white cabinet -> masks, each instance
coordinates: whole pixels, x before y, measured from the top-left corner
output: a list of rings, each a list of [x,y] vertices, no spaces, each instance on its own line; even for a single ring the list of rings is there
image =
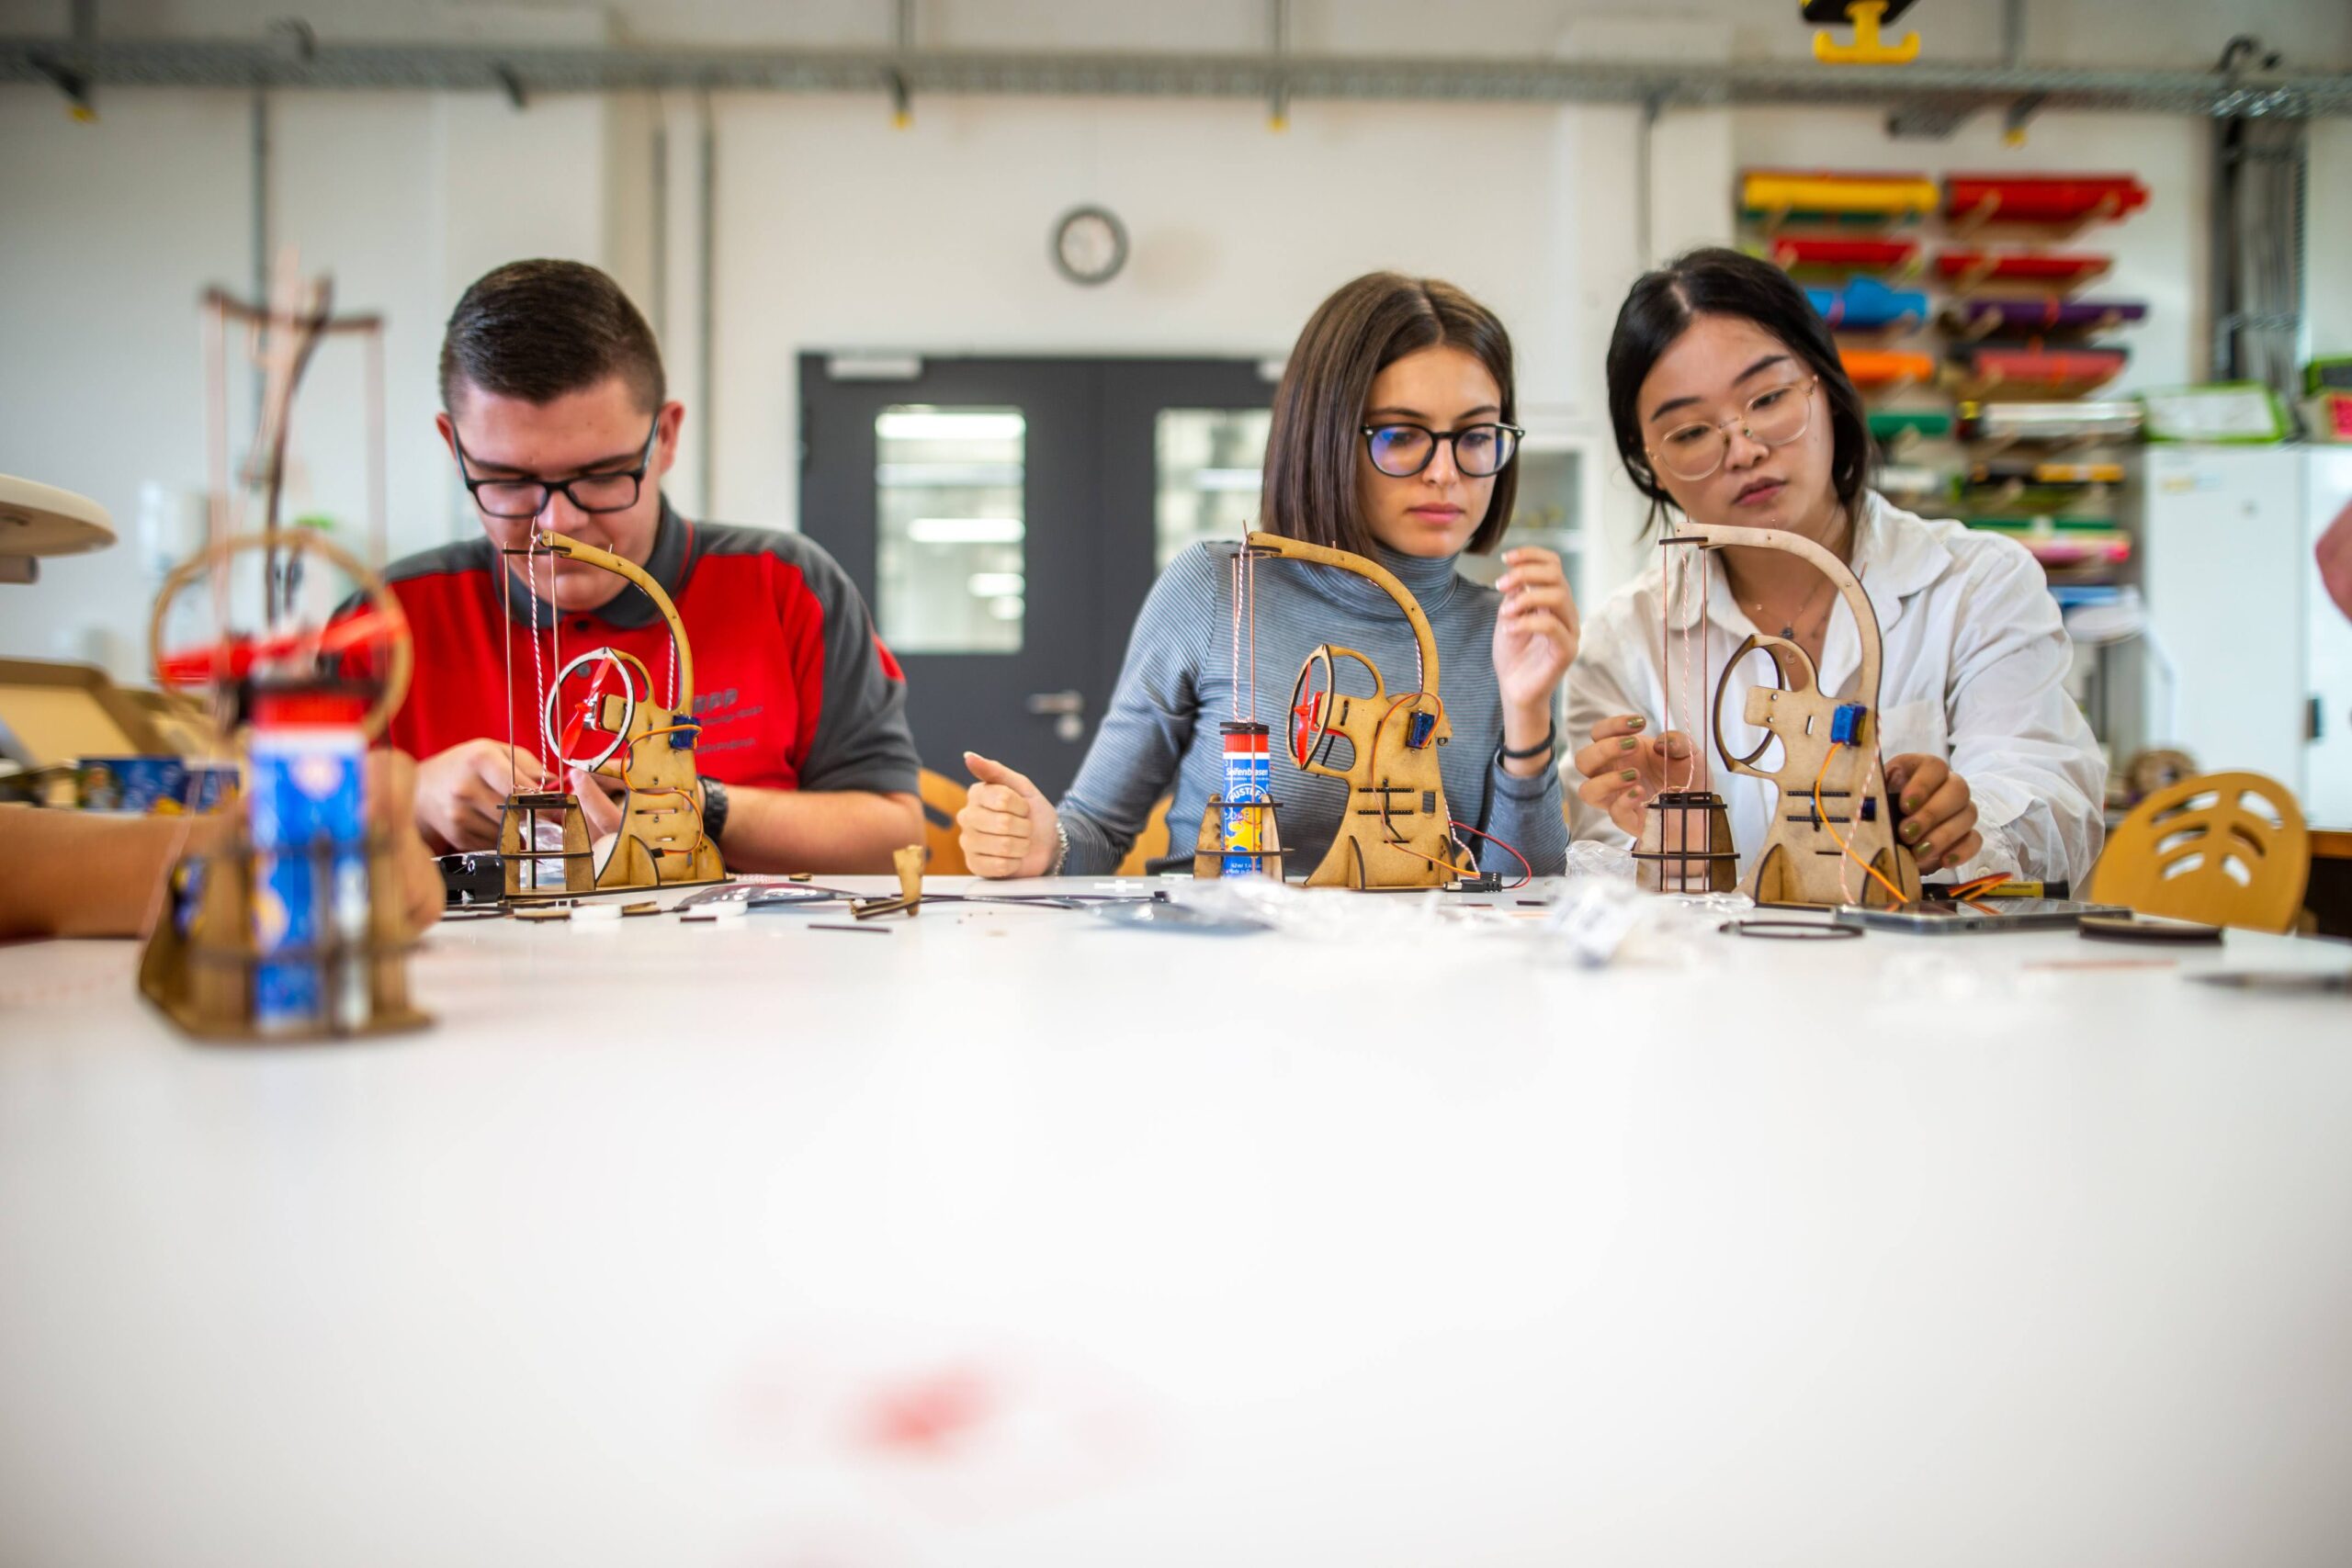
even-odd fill
[[[2188,750],[2204,772],[2245,769],[2270,775],[2301,796],[2306,789],[2309,595],[2313,576],[2304,479],[2308,452],[2299,447],[2158,446],[2146,448],[2141,494],[2140,565],[2151,630],[2165,668],[2151,671],[2144,687],[2147,739]]]

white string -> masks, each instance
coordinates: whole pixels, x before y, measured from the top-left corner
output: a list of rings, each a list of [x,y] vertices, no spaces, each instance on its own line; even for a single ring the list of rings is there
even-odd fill
[[[1695,665],[1691,657],[1689,618],[1691,612],[1690,591],[1692,583],[1692,558],[1698,553],[1695,549],[1685,552],[1676,597],[1684,679],[1683,730],[1689,750],[1681,791],[1688,793],[1695,782],[1698,765],[1695,727],[1696,702]],[[1674,715],[1668,711],[1668,728],[1674,728]],[[1668,687],[1668,708],[1672,708],[1670,683]],[[1661,779],[1665,782],[1665,769],[1661,768]]]
[[[546,680],[539,642],[537,611],[539,602],[537,586],[536,565],[541,536],[534,525],[526,550],[526,596],[528,600],[529,632],[534,671],[534,686],[531,711],[536,718],[541,712],[546,699]],[[538,784],[543,787],[546,782],[543,759]],[[543,743],[548,739],[540,737]]]
[[[1244,547],[1237,549],[1230,561],[1231,604],[1229,616],[1231,643],[1230,657],[1232,716],[1237,723],[1242,720],[1240,660]]]

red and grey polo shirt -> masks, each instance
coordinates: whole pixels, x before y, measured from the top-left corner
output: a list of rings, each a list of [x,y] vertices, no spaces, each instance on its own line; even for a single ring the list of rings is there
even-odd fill
[[[783,789],[916,793],[920,763],[904,715],[904,672],[876,633],[862,595],[822,547],[793,532],[688,523],[664,502],[647,570],[673,599],[690,640],[695,689],[691,712],[704,725],[696,744],[697,772],[728,784]],[[666,699],[671,682],[671,640],[650,597],[632,584],[597,611],[556,614],[514,582],[503,609],[500,558],[488,539],[480,537],[404,558],[385,574],[412,624],[416,658],[413,684],[387,735],[390,743],[423,759],[473,738],[509,739],[546,760],[537,704],[561,660],[606,645],[640,659]],[[577,676],[566,691],[584,694],[587,684]],[[538,663],[533,665],[533,619],[536,615]]]

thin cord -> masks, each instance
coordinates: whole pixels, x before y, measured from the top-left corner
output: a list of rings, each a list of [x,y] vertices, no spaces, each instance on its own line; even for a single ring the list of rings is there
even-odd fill
[[[515,775],[515,756],[516,749],[513,686],[511,591],[512,581],[511,563],[502,553],[500,563],[502,651],[504,671],[504,683],[510,786]]]
[[[545,701],[546,681],[538,633],[537,611],[539,601],[537,590],[536,563],[540,537],[535,525],[526,549],[526,593],[529,603],[529,631],[534,670],[534,683],[531,711],[536,717],[541,711]],[[547,783],[545,760],[541,760],[537,786],[543,788]]]
[[[1521,881],[1504,890],[1515,890],[1528,886],[1532,880],[1532,865],[1525,855],[1513,845],[1498,837],[1458,821],[1449,824],[1452,828],[1500,846],[1521,863],[1523,874]]]
[[[1900,908],[1909,902],[1898,887],[1869,863],[1862,861],[1822,808],[1821,790],[1831,762],[1846,743],[1833,741],[1825,756],[1813,793],[1815,818],[1838,844],[1843,855],[1839,863],[1841,898],[1848,904],[1853,903],[1847,865],[1849,860],[1860,865],[1889,893],[1895,908]],[[1857,803],[1863,797],[1860,791],[1849,797]],[[1866,790],[1868,784],[1867,769],[1862,782]]]
[[[1250,723],[1258,723],[1255,615],[1255,558],[1249,556],[1245,545],[1243,558],[1248,603],[1250,657]]]
[[[1681,790],[1687,793],[1696,781],[1699,762],[1695,734],[1696,696],[1688,618],[1690,612],[1691,560],[1686,553],[1676,595],[1676,608],[1684,619],[1679,633],[1685,689],[1682,717],[1686,729],[1686,742],[1690,747]],[[1670,669],[1667,685],[1668,729],[1675,728]],[[1661,763],[1661,783],[1669,783],[1665,773],[1671,761]]]
[[[1231,641],[1229,669],[1232,672],[1231,709],[1234,721],[1240,722],[1243,716],[1239,682],[1242,610],[1241,604],[1243,568],[1243,553],[1238,548],[1231,559],[1229,572],[1231,591],[1229,626]]]

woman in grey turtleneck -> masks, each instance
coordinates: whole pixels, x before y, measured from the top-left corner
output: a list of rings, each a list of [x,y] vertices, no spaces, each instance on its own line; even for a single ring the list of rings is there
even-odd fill
[[[1578,616],[1556,555],[1532,547],[1510,550],[1498,588],[1482,588],[1454,571],[1461,552],[1491,550],[1507,527],[1516,490],[1515,392],[1509,337],[1493,313],[1447,283],[1374,273],[1346,285],[1316,310],[1289,358],[1276,398],[1264,471],[1262,525],[1271,532],[1374,558],[1403,581],[1425,611],[1439,644],[1440,690],[1454,734],[1440,765],[1454,818],[1520,851],[1538,875],[1564,869],[1566,838],[1555,758],[1552,699],[1577,648]],[[1163,571],[1139,615],[1113,701],[1071,790],[1057,808],[1024,776],[988,758],[965,754],[978,783],[958,819],[967,863],[984,877],[1106,874],[1118,865],[1160,795],[1172,791],[1171,841],[1185,841],[1223,780],[1222,720],[1247,716],[1249,671],[1233,668],[1230,543],[1196,545]],[[1261,561],[1254,571],[1259,717],[1275,728],[1277,753],[1287,749],[1286,680],[1317,643],[1348,646],[1370,657],[1399,694],[1416,665],[1415,642],[1395,604],[1365,579],[1318,565]],[[1346,798],[1343,784],[1276,763],[1284,851],[1296,863],[1316,864],[1333,839]],[[1488,839],[1476,839],[1482,869],[1517,873],[1518,861]]]

